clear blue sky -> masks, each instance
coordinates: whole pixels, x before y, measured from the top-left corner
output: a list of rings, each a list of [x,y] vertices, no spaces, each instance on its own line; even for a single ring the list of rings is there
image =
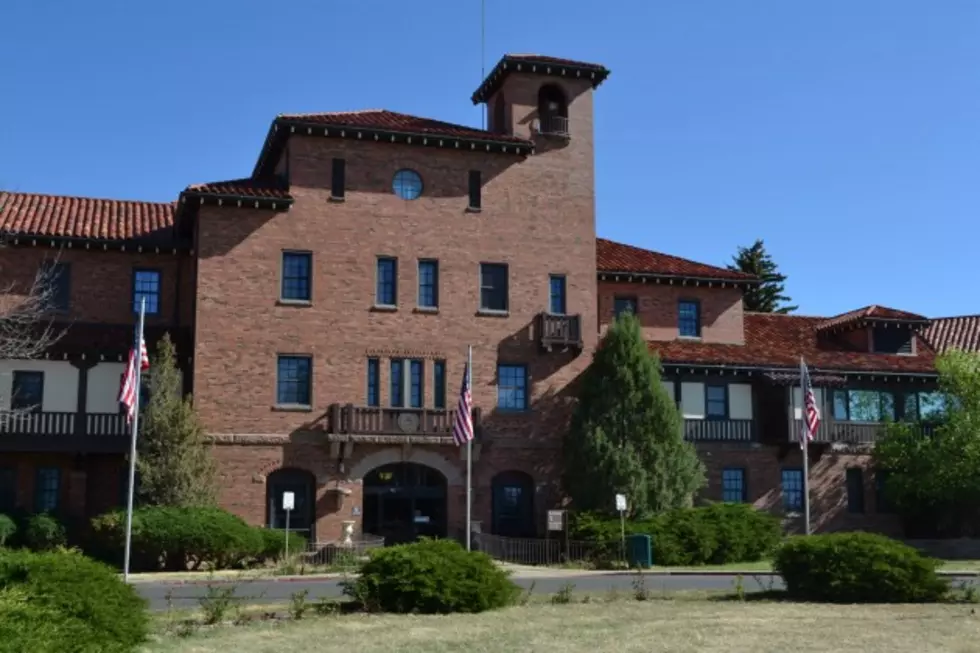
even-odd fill
[[[975,0],[820,0],[637,0],[530,3],[516,0],[486,0],[486,63],[488,70],[503,52],[532,52],[605,63],[613,72],[596,97],[598,234],[717,265],[727,263],[736,246],[762,237],[789,279],[788,290],[805,314],[832,314],[874,303],[935,315],[980,313],[977,262],[980,204],[980,3]],[[249,175],[270,120],[278,113],[384,108],[479,126],[481,113],[468,99],[480,80],[480,0],[279,0],[171,0],[167,2],[2,0],[0,62],[5,80],[0,105],[0,187],[12,190],[170,201],[189,183]]]

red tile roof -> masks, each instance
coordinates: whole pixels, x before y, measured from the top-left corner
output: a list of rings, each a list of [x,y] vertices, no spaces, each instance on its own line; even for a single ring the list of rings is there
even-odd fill
[[[495,93],[506,77],[513,72],[521,72],[586,80],[595,88],[609,76],[610,72],[604,65],[561,58],[532,54],[506,54],[497,63],[472,95],[471,100],[475,103],[484,102]]]
[[[752,275],[746,274],[628,245],[597,237],[597,268],[598,272],[646,274],[681,278],[751,282],[757,278]]]
[[[105,240],[127,240],[155,236],[170,236],[161,232],[170,230],[174,225],[175,203],[165,203],[72,197],[0,191],[0,231],[27,236],[60,237]]]
[[[681,340],[649,343],[650,349],[659,353],[664,362],[764,367],[798,367],[801,354],[810,367],[825,370],[933,373],[935,353],[920,337],[917,344],[917,355],[911,356],[853,351],[843,351],[842,347],[834,348],[818,336],[818,327],[827,320],[823,317],[816,317],[754,313],[744,313],[745,345],[716,344]]]
[[[549,65],[547,64],[580,68],[590,68],[599,71],[608,71],[603,65],[599,64],[554,57],[535,54],[505,54],[503,59],[510,62],[531,63]]]
[[[292,200],[288,189],[284,184],[273,181],[265,182],[247,178],[242,179],[195,184],[188,186],[185,192],[193,194],[262,199],[273,199]]]
[[[958,349],[971,352],[980,352],[980,314],[970,316],[960,316],[934,319],[926,330],[924,336],[937,352],[945,352],[954,349]]]
[[[370,129],[423,136],[436,136],[497,142],[507,142],[532,147],[533,143],[525,139],[503,134],[499,134],[472,127],[389,111],[372,109],[359,111],[304,114],[281,114],[278,119],[293,122],[326,126]]]
[[[877,305],[871,305],[835,316],[826,320],[819,328],[823,330],[869,320],[898,320],[918,322],[928,322],[929,319],[921,315]]]

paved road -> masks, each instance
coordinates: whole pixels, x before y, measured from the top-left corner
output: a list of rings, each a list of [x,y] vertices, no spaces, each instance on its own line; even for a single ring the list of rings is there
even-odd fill
[[[545,573],[514,576],[514,581],[525,590],[534,584],[534,594],[552,595],[568,583],[574,584],[574,592],[599,596],[614,589],[619,592],[632,592],[635,574],[570,574],[566,572],[549,575]],[[342,597],[342,590],[338,579],[276,581],[264,579],[239,582],[235,587],[235,596],[250,604],[282,603],[287,601],[293,593],[309,590],[308,600]],[[197,608],[199,599],[207,594],[207,586],[200,584],[179,584],[142,582],[135,585],[139,593],[148,599],[152,610],[167,610],[167,594],[171,592],[171,601],[174,608]],[[686,590],[732,590],[736,581],[732,575],[665,575],[645,574],[644,579],[646,589],[653,593]],[[745,575],[742,580],[745,593],[782,588],[782,580],[774,574]],[[980,579],[973,577],[953,578],[954,585],[965,581],[980,587]]]

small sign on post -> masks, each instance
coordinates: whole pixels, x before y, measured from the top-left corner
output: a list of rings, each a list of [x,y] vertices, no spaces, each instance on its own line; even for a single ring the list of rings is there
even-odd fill
[[[548,531],[562,531],[564,527],[564,516],[565,512],[562,510],[549,510],[547,514],[547,527]]]
[[[626,560],[625,529],[625,513],[627,509],[627,500],[626,495],[617,493],[615,496],[615,500],[616,510],[620,513],[621,521],[621,548],[622,558],[625,564]]]
[[[288,558],[288,542],[290,522],[290,513],[295,507],[295,492],[283,492],[282,499],[282,505],[286,513],[284,557]]]

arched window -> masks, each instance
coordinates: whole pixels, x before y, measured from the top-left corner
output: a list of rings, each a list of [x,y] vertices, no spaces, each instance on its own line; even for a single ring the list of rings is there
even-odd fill
[[[534,482],[530,475],[519,471],[505,471],[495,476],[492,481],[492,534],[513,537],[533,537],[536,533],[534,518]]]
[[[499,92],[494,102],[492,117],[492,132],[499,134],[508,134],[510,131],[506,121],[506,106],[504,94]]]
[[[315,478],[311,472],[299,469],[285,468],[269,474],[266,480],[267,498],[267,527],[278,529],[286,529],[287,514],[283,506],[283,494],[292,491],[294,498],[294,507],[289,513],[289,530],[298,532],[309,539],[313,540],[315,521]]]
[[[568,108],[565,96],[560,88],[552,84],[546,84],[539,89],[538,98],[538,109],[539,129],[540,133],[564,135],[568,134]]]

